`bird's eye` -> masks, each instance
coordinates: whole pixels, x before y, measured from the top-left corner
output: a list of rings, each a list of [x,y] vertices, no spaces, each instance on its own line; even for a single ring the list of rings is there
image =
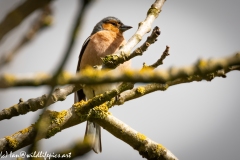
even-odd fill
[[[113,23],[109,23],[112,24],[112,25],[117,27],[117,24],[112,22]]]

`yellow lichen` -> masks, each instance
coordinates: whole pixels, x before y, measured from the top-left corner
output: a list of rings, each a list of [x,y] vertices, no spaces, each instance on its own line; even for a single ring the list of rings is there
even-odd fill
[[[151,14],[155,16],[159,16],[158,15],[160,12],[160,10],[156,8],[151,8],[149,9],[147,14]]]
[[[48,74],[44,73],[38,73],[37,76],[37,78],[35,78],[34,83],[34,85],[38,85],[41,84],[43,79],[49,79],[50,78]]]
[[[83,70],[80,72],[83,76],[86,76],[93,77],[97,75],[97,73],[95,69],[92,68],[94,67],[89,66],[87,67]]]
[[[103,61],[108,62],[114,61],[118,59],[118,55],[109,55],[105,56],[103,59],[102,57]]]
[[[17,147],[18,145],[18,144],[17,140],[10,136],[6,136],[5,139],[7,140],[9,147],[13,148],[13,149]]]
[[[58,84],[62,85],[67,83],[72,76],[69,72],[64,71],[59,74],[61,75],[59,75],[57,80]]]
[[[53,24],[53,16],[49,15],[47,16],[43,19],[43,21],[44,25],[49,26]]]
[[[140,42],[142,40],[142,36],[139,34],[135,34],[135,38]]]
[[[79,116],[80,120],[86,120],[86,117],[89,115],[83,114],[85,113],[81,110],[83,105],[85,105],[87,102],[83,100],[81,100],[81,101],[74,104],[73,105],[74,109],[78,116]]]
[[[19,132],[23,134],[30,132],[29,131],[30,127],[23,129]]]
[[[145,77],[146,74],[148,77],[154,77],[155,76],[154,73],[156,73],[152,70],[155,68],[149,67],[144,67],[146,68],[142,68],[140,71],[142,77]]]
[[[100,118],[100,119],[104,118],[109,115],[108,108],[109,110],[109,105],[108,103],[110,102],[105,102],[107,103],[104,103],[101,105],[95,107],[90,111],[91,117],[96,118]]]
[[[144,87],[138,87],[136,91],[137,93],[143,95],[145,92],[146,91]]]
[[[51,122],[59,125],[64,121],[66,114],[67,116],[67,112],[68,111],[64,110],[60,112],[52,111],[50,112],[51,120],[52,118]]]
[[[143,65],[142,69],[146,69],[150,67],[144,62]]]
[[[8,74],[4,74],[3,77],[4,83],[6,83],[6,85],[10,85],[14,84],[16,77],[12,75]]]
[[[77,109],[82,106],[86,104],[86,101],[82,100],[81,101],[74,104],[73,105],[74,108]]]
[[[102,58],[101,58],[103,62],[107,67],[108,68],[112,68],[113,69],[115,68],[120,64],[117,62],[121,62],[122,58],[123,59],[122,55],[108,55],[106,56]]]
[[[158,143],[157,148],[161,150],[166,150],[166,149],[163,145],[159,144]]]
[[[201,58],[198,62],[199,69],[200,68],[208,67],[207,66],[207,61],[202,59]]]
[[[165,155],[167,150],[166,149],[165,147],[160,144],[157,144],[157,146],[155,152],[159,153],[161,155]]]
[[[147,137],[145,135],[138,132],[137,134],[137,138],[143,141],[147,139]]]
[[[135,71],[131,70],[127,69],[129,70],[124,70],[124,73],[126,77],[133,77],[134,72]]]
[[[86,104],[87,102],[83,100],[81,100],[81,101],[74,104],[73,105],[75,112],[80,116],[82,116],[82,113],[80,111],[82,106]]]

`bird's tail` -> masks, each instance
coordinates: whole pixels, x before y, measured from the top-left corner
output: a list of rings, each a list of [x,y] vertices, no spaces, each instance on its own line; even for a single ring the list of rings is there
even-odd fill
[[[101,127],[97,124],[96,123],[87,121],[86,129],[84,139],[84,141],[88,142],[91,146],[94,152],[99,153],[102,151],[101,140]]]

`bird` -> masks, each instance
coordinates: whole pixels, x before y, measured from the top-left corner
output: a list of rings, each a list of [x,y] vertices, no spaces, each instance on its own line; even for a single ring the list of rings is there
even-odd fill
[[[132,28],[132,27],[124,24],[116,17],[109,16],[109,17],[104,18],[95,25],[91,34],[85,41],[82,46],[79,56],[78,61],[76,73],[77,73],[84,69],[88,67],[92,67],[102,65],[103,63],[101,59],[104,56],[116,53],[126,42],[123,36],[124,32]],[[92,98],[107,91],[110,91],[122,83],[112,83],[110,84],[86,85],[80,90],[75,93],[75,103],[83,100],[87,100]],[[85,141],[91,135],[90,141],[91,149],[96,153],[102,152],[101,135],[101,128],[98,124],[93,122],[87,121],[86,129],[84,139]],[[119,72],[126,69],[130,68],[132,62],[128,61],[122,64],[115,68],[114,72]]]

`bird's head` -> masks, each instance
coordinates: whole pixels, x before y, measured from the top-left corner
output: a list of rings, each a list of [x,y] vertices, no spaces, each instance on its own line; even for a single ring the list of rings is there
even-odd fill
[[[125,31],[132,28],[131,26],[124,25],[118,18],[114,17],[106,17],[96,24],[96,26],[95,26],[91,35],[92,35],[99,31],[103,30],[107,30],[112,31],[117,33],[121,33],[121,34]]]

